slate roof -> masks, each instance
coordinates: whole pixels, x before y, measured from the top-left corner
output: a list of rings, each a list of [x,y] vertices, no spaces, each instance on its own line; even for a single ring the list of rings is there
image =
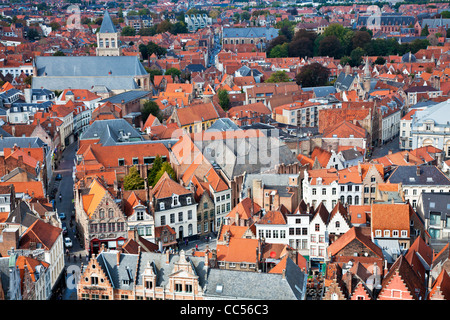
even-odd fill
[[[439,125],[448,126],[448,122],[450,119],[450,114],[448,110],[450,109],[450,102],[446,101],[427,107],[425,110],[419,110],[414,114],[413,119],[413,127],[415,127],[416,123],[421,123],[425,121],[429,120],[433,121],[435,125]]]
[[[245,272],[232,270],[210,269],[208,275],[208,280],[204,290],[204,296],[216,299],[247,299],[270,300],[303,300],[305,296],[306,284],[306,276],[300,269],[291,259],[287,259],[286,264],[286,276],[284,280],[282,274],[268,273]]]
[[[431,186],[450,185],[450,181],[447,177],[438,167],[434,166],[397,166],[388,178],[386,182],[393,183],[401,183],[405,186],[423,186],[427,185]],[[420,169],[420,175],[417,175],[417,169]]]
[[[106,120],[97,120],[92,123],[80,136],[80,140],[99,139],[98,143],[104,146],[116,145],[125,142],[120,137],[120,132],[122,129],[124,134],[130,134],[128,137],[128,141],[134,142],[137,141],[144,141],[143,137],[140,134],[135,128],[124,119],[110,119]]]
[[[336,92],[336,88],[333,86],[321,86],[317,87],[310,87],[302,88],[303,91],[313,91],[316,97],[325,97],[331,94],[337,93]]]
[[[40,88],[44,88],[52,90],[64,90],[68,88],[81,89],[90,89],[96,86],[104,86],[112,90],[118,90],[123,89],[127,90],[138,89],[137,82],[132,78],[135,76],[148,74],[137,56],[38,56],[33,62],[37,69],[37,74],[33,77],[32,84],[33,89]]]
[[[439,213],[441,214],[441,219],[445,220],[447,216],[450,216],[450,193],[448,192],[442,193],[438,193],[422,192],[421,197],[421,202],[419,199],[420,205],[418,210],[420,210],[426,220],[430,218],[430,212]]]
[[[236,145],[232,139],[204,141],[195,141],[196,146],[202,149],[202,153],[209,162],[220,167],[229,179],[244,174],[244,172],[251,173],[259,173],[275,168],[276,165],[283,163],[287,165],[298,162],[295,156],[287,146],[277,138],[271,137],[262,136],[258,137],[249,137],[241,139],[236,139]]]
[[[355,79],[356,77],[356,75],[349,74],[347,75],[346,76],[345,72],[341,72],[337,78],[334,84],[334,87],[339,90],[344,91],[348,91],[351,85]]]
[[[122,103],[122,101],[124,101],[123,103],[126,103],[136,99],[140,99],[150,95],[151,93],[150,91],[136,90],[130,90],[132,91],[128,91],[121,93],[120,93],[108,98],[106,98],[98,102],[101,104],[108,102],[108,101],[114,104],[115,103]]]
[[[250,27],[246,28],[223,28],[223,38],[256,38],[265,37],[268,42],[278,36],[278,30],[272,27],[269,28],[265,27]]]
[[[231,119],[227,118],[219,118],[206,130],[207,132],[212,131],[228,131],[228,130],[232,131],[239,130],[239,128]]]
[[[117,31],[109,14],[107,10],[106,10],[103,17],[102,23],[100,28],[99,33],[116,33]]]
[[[39,220],[39,218],[34,214],[26,203],[22,201],[20,201],[20,202],[16,207],[10,214],[5,222],[9,223],[18,224],[19,224],[28,228],[29,227],[37,220]]]

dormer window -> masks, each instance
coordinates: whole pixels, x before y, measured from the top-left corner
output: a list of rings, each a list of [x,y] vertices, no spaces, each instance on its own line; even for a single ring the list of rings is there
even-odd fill
[[[191,204],[192,202],[191,198],[189,196],[187,199],[187,204]]]
[[[179,205],[179,196],[177,195],[173,195],[172,198],[172,206],[176,206]]]
[[[165,206],[164,203],[160,203],[160,210],[165,210]]]

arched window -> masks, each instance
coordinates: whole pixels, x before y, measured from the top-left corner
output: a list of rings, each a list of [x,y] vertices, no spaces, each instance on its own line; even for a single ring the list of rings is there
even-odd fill
[[[102,219],[105,217],[105,210],[104,209],[100,209],[99,212],[99,218]]]
[[[347,203],[348,205],[352,205],[352,197],[350,194],[347,198]]]
[[[108,211],[108,218],[113,218],[114,216],[114,211],[111,207]]]
[[[354,203],[355,205],[359,205],[359,196],[355,196]]]

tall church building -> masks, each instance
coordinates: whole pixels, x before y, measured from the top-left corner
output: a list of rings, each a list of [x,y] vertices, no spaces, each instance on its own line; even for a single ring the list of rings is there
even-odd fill
[[[118,33],[107,10],[105,12],[102,23],[99,31],[97,34],[97,43],[96,56],[120,56],[121,54],[119,44],[119,40]]]

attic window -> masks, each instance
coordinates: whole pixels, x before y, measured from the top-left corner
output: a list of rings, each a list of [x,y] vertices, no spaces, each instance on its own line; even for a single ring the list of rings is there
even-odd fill
[[[435,208],[435,202],[430,202],[430,208]]]
[[[219,284],[217,285],[216,286],[216,293],[222,293],[223,291],[223,285]]]
[[[431,177],[427,177],[427,182],[433,182],[433,178]]]

